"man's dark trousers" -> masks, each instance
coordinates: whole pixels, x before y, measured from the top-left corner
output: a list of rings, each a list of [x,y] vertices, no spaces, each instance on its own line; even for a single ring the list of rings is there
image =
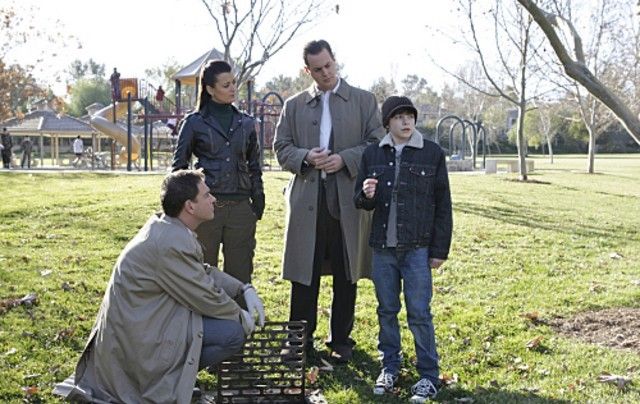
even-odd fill
[[[357,285],[348,279],[342,232],[339,221],[332,217],[328,209],[324,181],[320,181],[317,208],[316,237],[314,257],[312,281],[309,286],[296,282],[292,282],[290,317],[292,321],[307,320],[307,337],[311,340],[317,324],[317,305],[323,261],[327,256],[330,261],[333,277],[333,293],[331,311],[331,329],[327,345],[333,349],[340,347],[353,347],[353,342],[349,337],[353,327]]]

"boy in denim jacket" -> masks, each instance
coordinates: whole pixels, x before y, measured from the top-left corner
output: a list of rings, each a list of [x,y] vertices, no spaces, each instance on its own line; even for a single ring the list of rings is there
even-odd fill
[[[382,359],[382,370],[376,381],[373,392],[380,395],[393,389],[401,366],[400,330],[397,317],[401,307],[400,292],[404,290],[408,324],[414,338],[419,381],[411,387],[411,403],[424,403],[437,395],[439,371],[434,329],[430,307],[432,292],[431,268],[438,268],[447,259],[452,236],[452,207],[444,152],[437,144],[425,139],[415,128],[418,112],[408,97],[390,96],[382,105],[383,126],[389,131],[380,143],[368,146],[363,155],[356,184],[354,200],[357,208],[374,211],[369,245],[374,249],[372,276],[378,302],[379,337],[378,346]]]

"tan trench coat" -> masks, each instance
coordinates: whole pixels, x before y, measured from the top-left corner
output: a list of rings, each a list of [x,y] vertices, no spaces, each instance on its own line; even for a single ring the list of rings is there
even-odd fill
[[[223,319],[240,320],[240,307],[228,296],[236,296],[240,293],[242,284],[230,276],[203,263],[202,251],[195,234],[176,218],[154,215],[124,249],[116,264],[88,342],[76,368],[73,390],[67,395],[67,399],[130,403],[190,403],[197,374],[203,335],[202,315]]]
[[[309,149],[319,146],[320,124],[322,110],[321,93],[313,85],[306,90],[288,99],[285,103],[277,126],[274,147],[278,161],[284,169],[294,174],[289,183],[285,192],[287,206],[283,268],[283,278],[307,285],[311,283],[313,265],[317,211],[318,183],[320,179],[320,171],[312,168],[302,172],[303,161]],[[384,135],[376,100],[372,93],[350,85],[342,78],[338,90],[329,98],[333,135],[333,153],[339,153],[346,166],[336,174],[343,237],[346,247],[350,279],[354,282],[363,277],[369,277],[371,262],[371,252],[368,242],[371,216],[369,212],[355,209],[353,199],[355,182],[362,154],[367,144],[379,141]]]

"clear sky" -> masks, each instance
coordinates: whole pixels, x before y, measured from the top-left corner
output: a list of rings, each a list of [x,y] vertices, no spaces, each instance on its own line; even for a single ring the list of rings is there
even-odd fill
[[[368,88],[378,77],[393,78],[400,88],[400,80],[408,74],[417,74],[438,88],[446,77],[430,62],[429,54],[449,67],[471,57],[458,55],[451,50],[451,44],[441,40],[434,40],[426,25],[438,27],[455,33],[458,16],[453,10],[455,1],[399,0],[394,2],[373,0],[338,0],[326,3],[328,10],[333,10],[336,4],[340,5],[339,13],[330,12],[313,26],[308,26],[282,51],[270,60],[257,79],[259,86],[280,73],[294,77],[302,66],[301,49],[308,40],[324,38],[331,43],[339,63],[344,65],[344,73],[353,84]],[[16,2],[23,7],[35,5],[35,23],[41,28],[52,28],[53,21],[59,19],[62,23],[65,33],[77,37],[82,45],[81,50],[72,45],[60,51],[57,57],[46,62],[46,73],[48,80],[60,73],[75,59],[87,60],[91,58],[106,65],[107,74],[116,66],[124,77],[141,77],[146,68],[159,66],[172,56],[182,65],[186,65],[212,47],[220,48],[214,23],[200,0],[62,0],[54,1],[20,0]],[[25,46],[9,54],[8,58],[24,63],[35,60],[40,52],[37,47]],[[65,93],[63,83],[53,87],[57,94]]]

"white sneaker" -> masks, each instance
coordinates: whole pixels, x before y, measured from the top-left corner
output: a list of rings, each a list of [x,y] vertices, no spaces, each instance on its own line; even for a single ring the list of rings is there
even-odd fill
[[[386,392],[390,392],[392,391],[397,380],[398,376],[386,371],[387,370],[383,368],[377,379],[373,389],[373,395],[382,395]]]
[[[417,404],[426,402],[433,398],[437,395],[438,391],[434,384],[427,378],[423,378],[413,385],[411,389],[412,396],[410,399],[410,403],[415,403]]]

